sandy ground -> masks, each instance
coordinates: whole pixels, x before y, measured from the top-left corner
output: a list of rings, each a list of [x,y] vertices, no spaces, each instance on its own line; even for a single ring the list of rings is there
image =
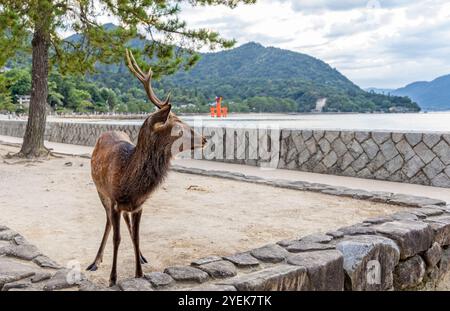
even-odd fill
[[[144,272],[160,270],[167,266],[177,264],[188,264],[191,260],[209,255],[225,255],[285,239],[328,230],[355,223],[369,217],[396,212],[399,207],[325,195],[233,181],[171,172],[163,187],[153,195],[145,205],[141,228],[141,250],[150,263],[144,266]],[[78,261],[84,269],[94,258],[104,229],[105,215],[90,177],[89,159],[70,157],[65,157],[41,162],[8,164],[1,159],[0,168],[0,223],[11,227],[20,232],[49,256],[64,265],[73,260]],[[122,221],[123,236],[119,254],[119,278],[132,277],[134,272],[134,260],[131,241]],[[111,263],[111,236],[99,271],[87,274],[91,279],[106,284]],[[17,151],[16,147],[0,146],[0,154]]]
[[[431,290],[446,291],[450,291],[450,273],[448,273],[445,277],[439,284],[436,288],[431,289]]]

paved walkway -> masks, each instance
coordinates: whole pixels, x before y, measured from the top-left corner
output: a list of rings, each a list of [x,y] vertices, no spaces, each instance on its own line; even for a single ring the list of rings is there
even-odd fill
[[[262,169],[258,167],[234,164],[211,161],[179,159],[174,161],[174,164],[189,168],[197,168],[209,170],[236,172],[254,176],[275,178],[284,180],[295,181],[303,181],[313,183],[319,183],[334,186],[338,186],[369,191],[383,191],[411,195],[428,197],[443,200],[450,203],[450,189],[410,184],[348,177],[288,170],[279,169],[273,170]],[[81,156],[91,154],[93,147],[66,144],[50,142],[46,142],[47,147],[53,149],[54,152],[64,154]],[[5,136],[0,136],[0,142],[4,142],[14,144],[20,144],[23,140],[20,138]]]

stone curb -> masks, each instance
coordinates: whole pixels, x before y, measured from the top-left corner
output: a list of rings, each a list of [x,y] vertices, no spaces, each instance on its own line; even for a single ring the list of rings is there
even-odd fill
[[[0,225],[0,265],[0,290],[5,291],[28,291],[45,290],[78,289],[78,285],[86,278],[80,271],[66,269],[39,251],[37,247],[31,244],[21,235],[5,226]]]
[[[207,170],[203,169],[186,167],[178,165],[172,165],[171,169],[176,172],[199,175],[210,177],[214,177],[265,185],[281,188],[304,191],[311,191],[325,194],[352,198],[355,199],[403,206],[423,208],[429,206],[440,206],[446,209],[446,202],[441,200],[418,196],[400,194],[396,194],[389,192],[373,192],[362,190],[316,183],[311,183],[303,181],[294,181],[270,178],[265,178],[257,176],[247,175],[240,173],[227,171],[213,170]]]
[[[372,219],[325,234],[312,234],[298,239],[281,241],[242,253],[232,254],[224,257],[210,256],[194,260],[190,266],[176,266],[166,268],[164,272],[153,272],[140,279],[129,278],[120,281],[116,288],[107,288],[91,283],[83,275],[74,283],[69,282],[70,270],[61,268],[24,239],[20,234],[4,226],[0,226],[0,239],[10,244],[0,248],[0,289],[5,290],[55,290],[68,289],[97,291],[110,290],[142,291],[157,290],[186,290],[191,291],[212,290],[216,291],[253,290],[399,290],[419,289],[431,284],[435,286],[450,270],[450,212],[446,206],[433,205],[422,208],[413,208],[404,212]],[[25,266],[14,259],[29,260],[30,265]],[[54,263],[53,272],[48,272],[49,262]],[[11,247],[21,247],[19,251],[10,251]],[[47,260],[34,260],[41,257]]]

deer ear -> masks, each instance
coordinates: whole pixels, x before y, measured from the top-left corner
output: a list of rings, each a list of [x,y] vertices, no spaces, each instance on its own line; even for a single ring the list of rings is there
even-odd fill
[[[160,123],[165,123],[167,120],[171,110],[171,106],[172,105],[168,104],[166,105],[165,105],[160,109],[153,114],[152,118],[152,122],[153,124]]]

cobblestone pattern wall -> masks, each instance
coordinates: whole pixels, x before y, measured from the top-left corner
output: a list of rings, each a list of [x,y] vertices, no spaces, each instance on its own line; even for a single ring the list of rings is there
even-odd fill
[[[54,122],[46,122],[45,140],[62,143],[90,146],[94,146],[98,137],[104,132],[114,130],[126,132],[134,142],[137,140],[137,136],[139,132],[140,126],[136,125],[105,124],[85,123]],[[23,137],[26,126],[26,121],[0,121],[0,135],[3,135],[17,137]]]
[[[414,133],[355,131],[334,131],[285,129],[277,131],[273,130],[221,128],[204,128],[203,132],[209,139],[210,144],[198,158],[226,162],[251,165],[270,167],[320,173],[409,183],[450,188],[450,133]],[[125,131],[135,142],[139,131],[139,125],[124,125],[81,123],[64,123],[48,122],[44,139],[56,142],[93,146],[101,133],[111,130]],[[22,121],[0,121],[0,135],[20,137],[24,135],[26,122]],[[273,148],[265,148],[268,143]]]
[[[33,290],[42,290],[49,291],[67,289],[71,289],[76,290],[81,282],[85,280],[84,274],[80,273],[74,274],[71,270],[63,267],[45,255],[34,245],[29,242],[21,235],[17,232],[5,226],[0,224],[0,291]]]
[[[303,171],[366,178],[444,187],[450,187],[450,133],[443,134],[433,133],[402,133],[361,131],[355,132],[350,131],[292,130],[283,130],[281,136],[281,147],[279,168],[293,169]]]

